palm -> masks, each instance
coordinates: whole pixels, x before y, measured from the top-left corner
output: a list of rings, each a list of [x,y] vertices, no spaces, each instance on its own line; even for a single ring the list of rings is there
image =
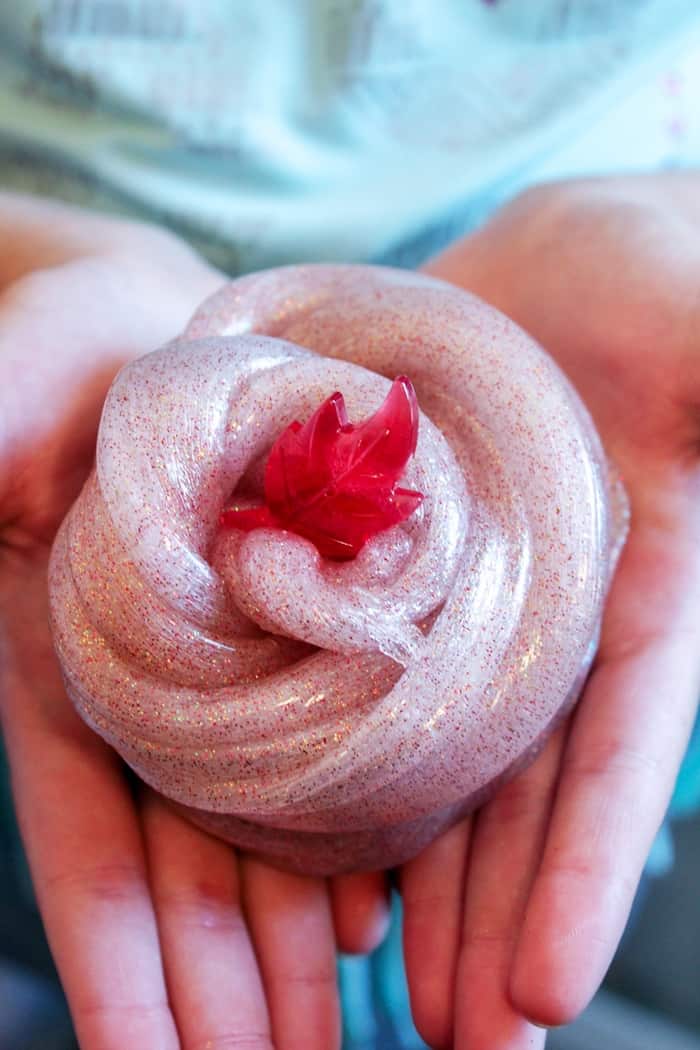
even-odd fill
[[[417,1019],[432,1045],[449,1045],[453,1024],[457,1050],[479,1050],[497,1045],[512,1050],[543,1045],[545,1037],[524,1018],[548,1025],[572,1020],[595,991],[617,945],[646,855],[665,809],[695,713],[699,682],[697,594],[700,581],[699,534],[700,358],[695,340],[697,278],[700,273],[698,187],[679,179],[673,206],[651,179],[537,191],[518,200],[488,226],[430,264],[430,272],[471,289],[506,312],[538,338],[570,376],[596,420],[607,449],[622,476],[631,502],[631,531],[608,599],[597,660],[575,714],[552,738],[536,763],[501,790],[491,803],[402,871],[407,965]],[[436,908],[449,935],[438,940]]]
[[[98,256],[51,259],[52,267],[9,284],[0,301],[0,387],[16,391],[0,430],[0,583],[1,709],[18,816],[42,913],[82,1046],[131,1048],[236,1045],[327,1048],[338,1042],[334,920],[339,943],[349,950],[368,947],[381,932],[385,902],[381,877],[339,881],[329,892],[324,882],[282,874],[242,856],[181,820],[151,793],[130,785],[117,758],[78,718],[66,698],[52,650],[47,619],[46,567],[51,538],[90,469],[101,403],[114,372],[127,359],[156,347],[180,331],[196,304],[222,280],[173,240],[141,231]],[[82,222],[71,213],[66,226],[70,233]]]

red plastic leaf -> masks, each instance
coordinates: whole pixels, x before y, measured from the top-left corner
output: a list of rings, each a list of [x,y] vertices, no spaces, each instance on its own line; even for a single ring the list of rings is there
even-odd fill
[[[265,478],[266,507],[226,510],[222,516],[222,524],[247,531],[260,526],[277,526],[309,538],[324,556],[339,559],[353,558],[371,536],[406,519],[420,504],[424,496],[396,485],[416,447],[418,428],[418,408],[414,388],[406,377],[399,377],[394,382],[385,402],[372,417],[357,426],[349,423],[342,394],[336,392],[328,398],[305,424],[294,421],[273,445],[266,467]]]

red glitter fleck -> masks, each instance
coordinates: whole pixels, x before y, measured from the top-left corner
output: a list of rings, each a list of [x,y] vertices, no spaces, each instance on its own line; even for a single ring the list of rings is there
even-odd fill
[[[265,506],[227,509],[221,515],[222,525],[248,531],[260,527],[279,527],[310,539],[325,557],[342,560],[354,558],[370,537],[408,518],[422,502],[423,494],[396,486],[416,446],[418,430],[418,407],[414,387],[404,375],[395,380],[387,397],[376,413],[358,426],[349,423],[342,393],[334,392],[304,425],[294,420],[272,446],[265,473]]]

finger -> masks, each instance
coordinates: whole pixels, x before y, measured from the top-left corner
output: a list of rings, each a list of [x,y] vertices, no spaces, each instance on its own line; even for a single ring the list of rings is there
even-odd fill
[[[330,882],[330,896],[336,940],[340,951],[350,954],[364,954],[373,951],[382,941],[387,931],[390,918],[390,897],[387,877],[384,872],[369,872],[334,877]]]
[[[503,786],[478,814],[473,831],[466,885],[462,945],[456,983],[455,1025],[457,1050],[492,1050],[503,1047],[509,1050],[534,1050],[545,1045],[545,1033],[533,1027],[510,1003],[509,982],[514,950],[529,892],[538,867],[549,819],[566,729],[563,725],[548,740],[542,753],[533,764]]]
[[[184,1050],[212,1050],[219,1047],[244,1047],[248,1050],[271,1050],[269,1018],[258,966],[241,908],[235,850],[194,827],[149,790],[144,797],[143,821],[151,883],[157,915],[168,988]]]
[[[68,204],[30,195],[0,190],[0,233],[4,244],[12,244],[14,250],[2,253],[0,260],[0,287],[9,283],[38,268],[52,268],[70,259],[93,253],[101,248],[112,232],[117,235],[120,229],[119,221],[104,215],[89,212]]]
[[[67,709],[60,721],[71,730],[59,734],[45,726],[33,706],[33,698],[26,687],[14,682],[3,719],[18,819],[39,904],[54,958],[66,993],[82,1050],[176,1050],[181,1047],[167,998],[155,917],[152,908],[139,826],[120,767],[112,752]],[[68,705],[64,697],[58,696],[55,703]],[[12,713],[21,709],[21,719]]]
[[[94,459],[95,441],[102,404],[115,374],[128,358],[143,354],[174,334],[178,318],[186,320],[185,298],[167,319],[153,296],[148,299],[150,308],[133,309],[134,302],[143,304],[147,288],[143,278],[135,291],[113,265],[99,259],[83,259],[63,266],[60,272],[44,268],[11,285],[0,301],[0,389],[16,390],[16,396],[4,400],[0,423],[0,539],[16,544],[19,521],[24,541],[50,543],[67,507],[78,495]],[[101,302],[100,312],[91,309],[93,302]]]
[[[696,553],[686,548],[681,539],[651,533],[633,541],[626,552],[609,601],[599,660],[577,711],[564,759],[560,784],[545,854],[533,889],[517,951],[511,986],[512,1001],[530,1018],[549,1025],[568,1023],[583,1009],[599,985],[621,936],[645,860],[663,816],[692,724],[699,690],[697,654],[700,630],[695,597],[700,581]]]
[[[469,846],[471,820],[466,819],[447,831],[415,858],[404,865],[400,872],[400,888],[403,904],[403,938],[406,969],[412,1012],[417,1029],[431,1047],[452,1047],[455,979],[461,932],[464,882]]]
[[[257,858],[243,856],[241,860],[246,915],[252,934],[267,995],[275,1050],[332,1050],[340,1046],[340,1013],[336,978],[335,941],[330,905],[325,881],[278,871]]]
[[[74,260],[117,252],[132,257],[137,266],[142,261],[138,258],[145,236],[149,237],[152,253],[161,251],[168,271],[172,272],[185,263],[191,267],[195,256],[190,248],[166,229],[131,219],[88,210],[65,202],[0,189],[0,241],[13,249],[0,254],[0,289],[36,270],[48,270]],[[190,276],[195,285],[202,276],[192,269]],[[218,285],[225,278],[219,274]],[[212,283],[207,295],[217,284]]]

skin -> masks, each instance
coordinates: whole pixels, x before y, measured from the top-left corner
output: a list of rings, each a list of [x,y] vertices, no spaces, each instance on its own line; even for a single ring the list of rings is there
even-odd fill
[[[693,174],[544,186],[517,199],[482,230],[430,263],[428,271],[475,291],[529,329],[557,359],[583,396],[625,481],[632,505],[632,530],[608,601],[599,654],[579,706],[536,761],[473,817],[446,834],[398,873],[405,909],[405,952],[414,1017],[429,1045],[467,1050],[536,1050],[545,1044],[541,1025],[565,1024],[576,1016],[597,989],[619,940],[651,841],[663,816],[693,720],[699,691],[700,375],[698,308],[700,185]],[[335,943],[363,951],[380,938],[386,918],[384,877],[350,878],[327,884],[280,874],[182,824],[153,797],[131,789],[116,758],[77,718],[63,695],[45,628],[45,565],[49,539],[87,472],[102,398],[114,370],[127,357],[157,346],[180,329],[197,302],[221,279],[168,235],[45,204],[5,198],[0,205],[5,242],[18,247],[0,266],[0,388],[15,391],[11,414],[0,421],[0,646],[0,702],[19,817],[42,912],[84,1048],[202,1047],[330,1047],[337,1043],[338,1008],[330,961]],[[97,297],[101,309],[86,318],[84,306]]]
[[[13,247],[0,260],[0,387],[4,394],[0,431],[0,710],[17,814],[43,919],[83,1050],[239,1050],[329,1050],[340,1045],[340,1017],[335,975],[335,951],[370,951],[382,937],[387,923],[387,882],[381,873],[329,881],[285,875],[191,827],[131,778],[113,752],[79,720],[65,695],[51,647],[47,618],[46,567],[51,538],[90,468],[102,400],[115,371],[128,359],[158,347],[181,330],[200,301],[225,280],[174,237],[150,227],[108,219],[37,199],[0,194],[0,242]]]
[[[517,198],[482,229],[427,264],[427,271],[475,292],[514,318],[543,344],[573,381],[596,421],[607,450],[621,472],[631,503],[631,531],[607,602],[599,653],[578,706],[566,725],[551,738],[540,758],[477,813],[404,867],[400,877],[405,907],[405,954],[416,1025],[431,1046],[473,1050],[538,1050],[546,1033],[536,1026],[556,1026],[572,1021],[596,992],[620,939],[648,851],[665,812],[697,709],[700,680],[698,593],[700,586],[700,180],[693,173],[654,177],[592,180],[540,187]]]

